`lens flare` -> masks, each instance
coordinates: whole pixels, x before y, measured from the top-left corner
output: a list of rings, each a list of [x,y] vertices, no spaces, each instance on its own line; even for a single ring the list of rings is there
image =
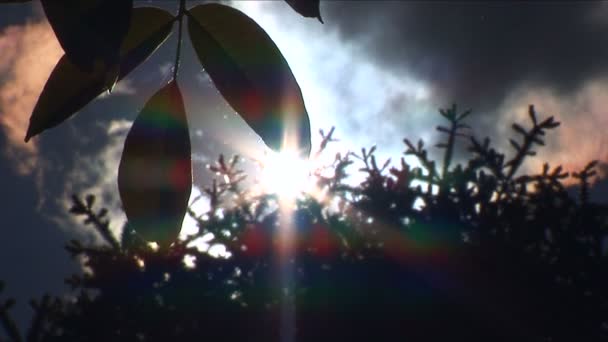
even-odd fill
[[[264,160],[261,161],[262,171],[261,169],[260,185],[263,191],[269,193],[278,195],[281,200],[295,200],[300,194],[310,192],[314,186],[314,182],[311,176],[311,166],[309,161],[299,158],[297,152],[289,150],[285,150],[278,153],[273,151],[268,151],[265,156]]]

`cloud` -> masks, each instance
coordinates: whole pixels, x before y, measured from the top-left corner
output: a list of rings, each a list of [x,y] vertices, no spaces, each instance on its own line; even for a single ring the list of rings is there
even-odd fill
[[[387,156],[396,156],[403,150],[400,137],[421,138],[431,145],[438,139],[433,127],[439,120],[436,110],[454,103],[474,110],[469,122],[477,134],[488,135],[510,152],[508,141],[512,120],[527,123],[527,105],[534,104],[541,115],[554,115],[563,125],[550,134],[546,146],[524,166],[525,171],[538,172],[546,160],[555,165],[562,164],[568,171],[577,171],[593,158],[608,161],[608,142],[601,128],[608,128],[608,116],[603,108],[608,108],[608,46],[601,40],[608,35],[608,6],[601,2],[547,4],[475,3],[462,4],[406,2],[348,2],[329,1],[321,3],[325,26],[300,18],[280,2],[234,2],[264,28],[283,52],[302,88],[314,130],[336,124],[338,136],[347,137],[349,148],[378,143],[380,150],[388,150]],[[468,157],[460,150],[456,157]]]
[[[10,26],[0,32],[0,50],[3,54],[0,60],[0,126],[6,138],[7,143],[2,152],[6,158],[12,162],[16,172],[21,175],[30,175],[41,161],[37,138],[27,143],[23,141],[29,122],[29,118],[47,79],[63,52],[56,38],[52,29],[46,20]],[[114,89],[112,95],[131,95],[136,94],[130,80],[126,79],[118,83]],[[99,98],[107,98],[108,94],[104,93]]]
[[[283,2],[267,1],[234,1],[233,5],[251,17],[268,33],[285,57],[301,88],[311,122],[314,147],[320,142],[319,129],[329,130],[331,126],[336,126],[336,136],[342,140],[339,144],[342,150],[365,147],[377,144],[380,158],[398,155],[404,150],[402,138],[406,136],[420,137],[421,132],[426,138],[439,117],[435,114],[438,104],[431,100],[432,91],[427,82],[408,72],[395,73],[390,69],[375,63],[362,42],[350,42],[343,39],[334,25],[323,25],[313,19],[303,18]]]
[[[0,50],[3,54],[0,60],[0,126],[6,138],[8,144],[4,147],[2,153],[12,162],[16,172],[22,175],[27,175],[32,173],[39,158],[38,146],[35,141],[26,144],[23,140],[29,121],[29,117],[46,80],[56,63],[63,53],[47,21],[25,23],[27,24],[20,26],[11,26],[4,29],[0,34]]]
[[[511,90],[523,81],[553,86],[557,91],[566,93],[576,90],[588,79],[604,73],[608,70],[608,46],[603,40],[608,34],[606,22],[606,5],[601,2],[567,3],[491,3],[485,2],[453,3],[395,1],[391,2],[351,2],[328,1],[322,7],[326,24],[337,29],[343,42],[360,45],[362,53],[368,56],[377,64],[395,72],[400,70],[429,83],[434,95],[450,103],[454,101],[483,112],[496,107]]]
[[[71,215],[68,211],[72,204],[71,199],[72,193],[83,197],[89,194],[96,196],[97,200],[95,205],[98,210],[104,207],[109,211],[107,216],[111,223],[110,228],[116,237],[120,237],[126,219],[120,199],[117,182],[118,169],[126,136],[132,125],[132,120],[118,119],[99,126],[105,136],[103,143],[95,148],[99,149],[94,153],[89,153],[75,157],[73,165],[64,176],[65,184],[57,202],[58,209],[51,219],[61,227],[68,228],[70,233],[74,233],[80,238],[86,241],[97,244],[103,242],[102,237],[91,229],[85,229],[81,217]],[[192,192],[190,199],[193,210],[199,214],[205,213],[210,207],[205,197],[199,199],[201,192],[196,186]],[[196,222],[186,215],[183,225],[183,234],[191,234],[197,231]]]
[[[111,229],[116,236],[120,236],[122,225],[125,221],[125,217],[118,194],[117,179],[118,166],[122,152],[124,140],[132,122],[125,120],[112,120],[103,127],[105,138],[102,145],[97,146],[98,152],[75,156],[73,164],[64,177],[63,193],[57,197],[58,212],[51,218],[61,227],[84,227],[81,217],[70,215],[67,209],[72,206],[71,199],[72,193],[82,197],[91,194],[97,197],[96,206],[99,210],[103,206],[108,210],[108,217],[111,223]],[[91,229],[70,229],[70,233],[75,233],[81,238],[87,239],[91,242],[98,243],[102,241],[101,237]]]
[[[524,166],[526,171],[533,172],[540,172],[545,161],[549,161],[551,166],[563,165],[568,172],[579,171],[592,160],[608,161],[608,137],[605,133],[608,123],[608,78],[591,79],[569,94],[564,95],[550,87],[530,86],[524,85],[512,91],[499,110],[500,119],[497,126],[505,128],[501,136],[513,135],[509,128],[513,122],[529,125],[530,121],[528,117],[528,104],[534,104],[539,118],[546,118],[553,115],[562,125],[547,135],[546,139],[546,145],[537,149],[538,157],[530,158]],[[606,169],[602,168],[599,176],[606,177]],[[505,149],[510,148],[505,144]]]

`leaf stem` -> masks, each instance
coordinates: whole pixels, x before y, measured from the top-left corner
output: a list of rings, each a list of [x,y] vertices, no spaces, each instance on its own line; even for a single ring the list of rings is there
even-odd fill
[[[177,46],[173,72],[173,80],[176,82],[179,69],[181,56],[182,35],[183,27],[183,18],[186,11],[186,7],[185,4],[186,0],[180,0],[179,8],[178,12],[177,17],[179,21],[178,27],[178,31]]]

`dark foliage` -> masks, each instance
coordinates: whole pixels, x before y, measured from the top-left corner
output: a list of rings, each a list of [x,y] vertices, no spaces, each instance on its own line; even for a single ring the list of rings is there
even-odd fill
[[[532,147],[543,144],[542,135],[560,125],[551,118],[540,121],[531,105],[529,129],[515,123],[512,130],[522,138],[511,140],[515,153],[510,159],[490,145],[489,139],[480,141],[472,137],[464,120],[470,112],[459,114],[455,107],[441,112],[450,126],[437,128],[447,138],[436,146],[445,150],[441,169],[430,159],[422,140],[415,144],[405,138],[406,154],[416,156],[421,166],[415,167],[402,160],[398,167],[377,163],[374,146],[357,154],[337,155],[329,177],[326,172],[315,174],[318,186],[327,192],[325,201],[308,196],[299,199],[291,215],[295,233],[293,263],[288,263],[294,278],[280,278],[279,230],[285,229],[277,199],[271,195],[253,195],[243,188],[244,173],[238,170],[238,159],[220,159],[208,168],[219,177],[205,192],[211,206],[208,213],[188,213],[198,221],[200,233],[156,251],[126,225],[119,243],[109,232],[104,210],[96,211],[94,197],[74,198],[73,214],[85,217],[109,243],[104,246],[86,246],[72,240],[66,248],[72,256],[83,260],[88,271],[67,280],[74,290],[71,298],[45,298],[32,304],[36,313],[26,338],[21,338],[8,314],[12,301],[0,301],[0,321],[13,341],[277,341],[281,338],[282,303],[295,303],[295,333],[297,341],[344,341],[349,340],[390,341],[599,341],[607,339],[606,231],[608,227],[608,208],[588,202],[587,196],[596,163],[573,175],[580,183],[580,198],[570,198],[563,182],[569,175],[546,164],[538,174],[522,175],[517,171],[527,157],[534,154]],[[210,232],[215,236],[213,243],[226,245],[232,254],[231,258],[214,258],[190,246],[190,242]],[[472,156],[466,164],[453,165],[452,151],[459,140],[469,141]],[[360,185],[347,185],[347,170],[355,162],[367,176]],[[333,130],[324,137],[321,150],[332,140]],[[196,258],[194,265],[186,267],[183,258]]]

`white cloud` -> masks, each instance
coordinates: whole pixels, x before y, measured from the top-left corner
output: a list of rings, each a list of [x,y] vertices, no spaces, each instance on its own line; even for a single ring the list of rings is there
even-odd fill
[[[132,122],[126,120],[114,120],[109,122],[104,129],[108,136],[107,140],[101,150],[94,155],[76,156],[73,168],[69,170],[65,178],[66,182],[63,193],[59,197],[59,206],[68,209],[71,205],[71,195],[76,194],[82,197],[88,194],[93,194],[98,198],[96,206],[107,208],[112,230],[116,236],[120,236],[121,229],[126,219],[119,199],[117,183],[117,175],[118,167],[123,148],[124,140]],[[55,219],[61,227],[77,227],[76,231],[80,236],[92,238],[97,242],[101,241],[99,236],[90,229],[83,229],[82,218],[69,214],[66,210],[62,210]]]

